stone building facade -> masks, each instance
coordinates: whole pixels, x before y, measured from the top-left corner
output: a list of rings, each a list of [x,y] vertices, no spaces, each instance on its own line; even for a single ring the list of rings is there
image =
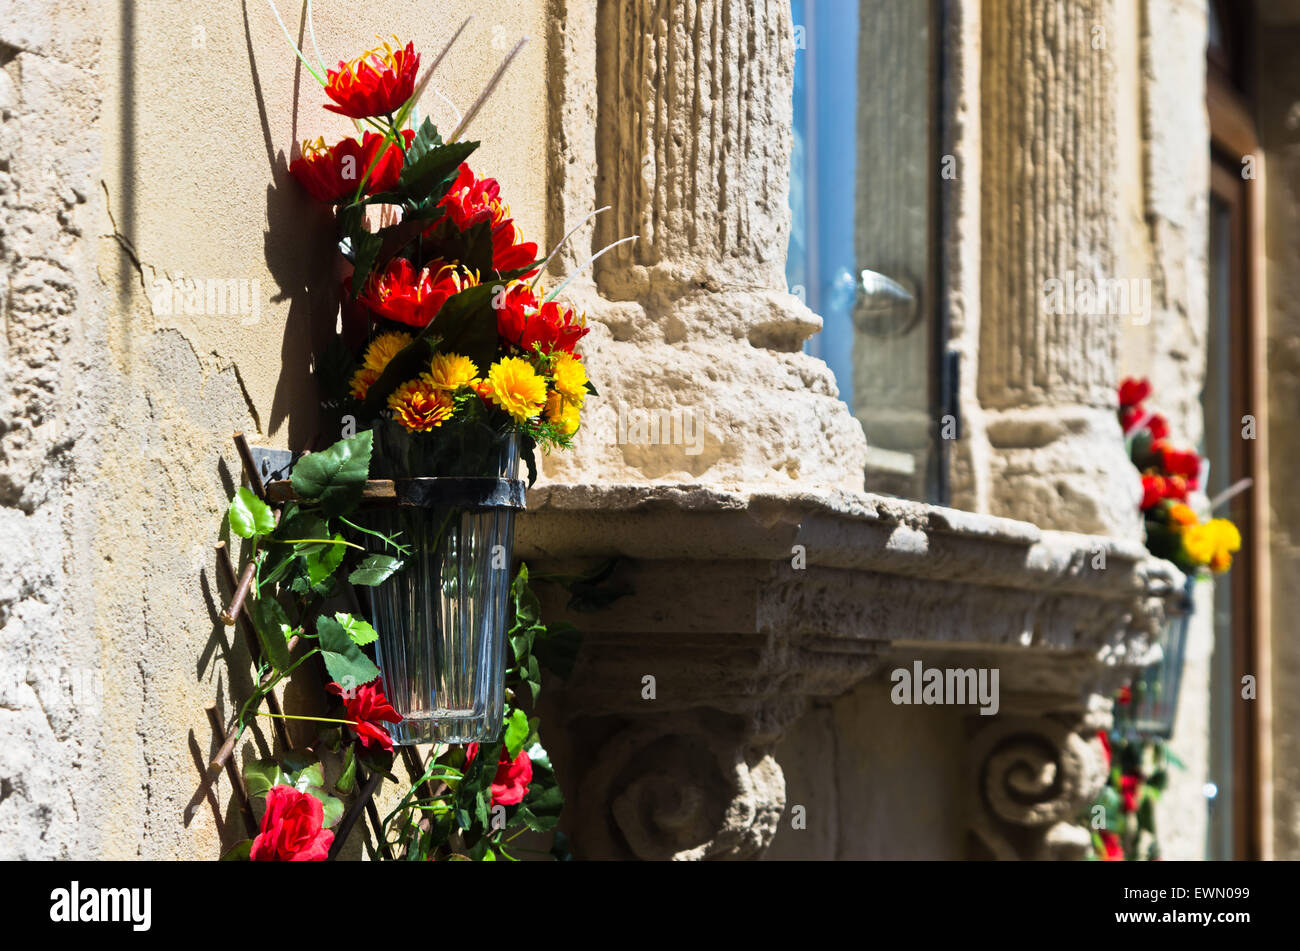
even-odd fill
[[[786,285],[793,75],[798,33],[788,0],[503,0],[490,4],[364,4],[318,3],[314,41],[336,58],[379,31],[436,49],[462,6],[478,15],[438,75],[437,96],[464,106],[521,33],[532,39],[476,122],[482,167],[498,177],[524,230],[548,247],[597,207],[609,205],[551,265],[560,278],[614,238],[637,234],[565,288],[595,327],[583,345],[601,385],[574,452],[548,458],[519,530],[519,552],[538,571],[581,572],[617,556],[615,580],[630,592],[601,611],[572,617],[587,636],[573,677],[546,690],[547,740],[570,802],[565,822],[580,858],[1082,858],[1090,844],[1077,820],[1105,776],[1098,730],[1110,724],[1112,694],[1145,660],[1184,579],[1142,547],[1137,484],[1115,416],[1115,387],[1124,374],[1151,376],[1175,429],[1197,439],[1206,362],[1210,118],[1205,107],[1208,0],[943,0],[938,41],[945,67],[935,126],[957,173],[938,186],[945,346],[959,356],[961,432],[949,448],[949,506],[886,497],[868,479],[868,440],[826,365],[803,350],[822,322]],[[221,598],[210,548],[239,471],[230,433],[296,449],[330,436],[309,371],[314,332],[333,314],[326,229],[286,171],[291,142],[345,132],[324,119],[267,6],[257,3],[198,11],[168,0],[15,0],[0,27],[4,418],[0,426],[0,854],[7,857],[216,858],[234,808],[225,779],[197,803],[193,793],[214,744],[206,706],[225,716],[249,687],[242,650],[215,617]],[[1287,637],[1300,568],[1287,463],[1300,448],[1287,423],[1300,381],[1295,281],[1300,73],[1281,54],[1300,34],[1300,5],[1276,3],[1257,24],[1261,327],[1257,416],[1268,450],[1253,490],[1264,501],[1258,553],[1259,767],[1242,795],[1257,801],[1259,855],[1300,856],[1300,733],[1287,686],[1300,678],[1300,650]],[[1177,738],[1185,767],[1161,807],[1167,857],[1205,856],[1213,590],[1201,585]],[[1151,277],[1151,321],[1041,314],[1041,287],[1064,272]],[[998,670],[998,710],[892,702],[890,672],[916,665]],[[155,288],[183,277],[237,283],[247,305],[232,313],[179,313],[159,305]],[[696,421],[699,441],[629,442],[619,421],[632,411]],[[863,17],[888,16],[890,4],[862,0]],[[247,757],[272,740],[253,730]]]

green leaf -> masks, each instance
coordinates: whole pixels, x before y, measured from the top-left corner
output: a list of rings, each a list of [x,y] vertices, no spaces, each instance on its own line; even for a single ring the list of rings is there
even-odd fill
[[[341,800],[329,794],[320,786],[313,786],[303,790],[321,801],[324,813],[322,824],[323,828],[332,828],[341,819],[344,812],[344,805]]]
[[[541,665],[563,679],[567,679],[571,674],[576,664],[582,641],[581,632],[571,624],[562,621],[550,624],[533,648],[535,654]]]
[[[246,839],[233,846],[229,851],[222,855],[220,861],[248,861],[250,858],[250,854],[252,843],[252,839]]]
[[[418,200],[439,200],[445,192],[444,183],[454,177],[463,161],[478,148],[479,141],[463,141],[451,144],[433,145],[412,159],[408,151],[407,160],[399,178],[398,188],[412,198]]]
[[[509,759],[513,761],[519,754],[527,740],[531,731],[527,716],[523,710],[516,708],[511,711],[509,719],[506,723],[503,740]]]
[[[279,603],[269,596],[265,596],[249,603],[251,616],[263,656],[276,670],[283,671],[290,665],[288,641],[292,628],[286,615]]]
[[[347,630],[334,618],[322,617],[317,620],[318,643],[327,671],[332,679],[342,685],[360,686],[376,679],[380,674],[378,669],[353,641]]]
[[[342,535],[336,533],[333,537],[336,544],[324,544],[304,556],[309,581],[312,586],[317,585],[332,575],[342,562],[346,551]]]
[[[357,762],[355,752],[355,744],[349,744],[345,749],[343,755],[343,766],[341,774],[335,784],[335,790],[341,794],[346,795],[350,794],[355,787]]]
[[[345,629],[352,640],[357,646],[364,646],[375,641],[377,637],[377,632],[369,623],[350,614],[339,612],[334,615],[334,619]]]
[[[354,507],[360,500],[369,471],[373,434],[368,429],[356,435],[339,441],[325,450],[302,457],[291,472],[291,482],[294,489],[301,498],[320,501],[322,507],[328,515],[340,514]]]
[[[227,519],[232,532],[242,538],[251,538],[257,535],[267,535],[275,529],[275,519],[271,508],[246,487],[240,487],[231,502],[227,514]]]
[[[309,788],[322,786],[324,781],[323,768],[318,760],[309,754],[294,751],[286,754],[279,760],[260,760],[247,764],[244,768],[245,781],[249,796],[258,811],[264,808],[264,799],[270,788],[279,785],[291,786],[301,792],[307,792]]]
[[[381,234],[369,232],[360,227],[350,231],[354,271],[351,278],[351,296],[353,300],[362,292],[370,277],[385,240]]]
[[[362,561],[358,567],[351,572],[348,579],[352,585],[376,586],[384,582],[394,573],[402,568],[404,563],[395,556],[383,555],[370,555]]]

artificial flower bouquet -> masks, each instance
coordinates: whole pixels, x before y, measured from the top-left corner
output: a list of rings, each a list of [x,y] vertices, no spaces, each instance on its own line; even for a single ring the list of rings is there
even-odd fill
[[[1211,506],[1203,501],[1204,461],[1196,451],[1176,446],[1169,438],[1169,425],[1164,417],[1145,408],[1144,403],[1152,392],[1148,380],[1128,378],[1121,383],[1119,390],[1119,416],[1129,447],[1131,460],[1142,474],[1143,497],[1140,503],[1144,518],[1148,548],[1155,555],[1170,560],[1186,573],[1193,574],[1206,569],[1215,573],[1227,572],[1241,544],[1241,537],[1235,525],[1228,519],[1209,517]]]
[[[466,162],[479,143],[458,140],[459,128],[445,141],[430,118],[416,124],[416,102],[427,77],[417,84],[421,55],[394,41],[317,75],[330,102],[324,108],[355,120],[359,134],[332,145],[307,141],[289,170],[313,198],[333,207],[344,266],[341,331],[319,368],[332,405],[375,433],[372,474],[388,478],[496,475],[496,452],[503,438],[515,437],[531,475],[535,473],[533,447],[567,447],[578,428],[584,399],[594,391],[576,347],[588,331],[585,318],[539,287],[538,245],[524,241],[495,180],[477,175]]]

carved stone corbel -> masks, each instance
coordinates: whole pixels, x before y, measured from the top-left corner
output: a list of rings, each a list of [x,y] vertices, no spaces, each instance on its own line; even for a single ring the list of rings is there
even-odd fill
[[[786,803],[784,775],[772,755],[772,743],[758,741],[745,726],[744,718],[708,710],[576,725],[577,732],[603,733],[584,760],[591,765],[576,782],[574,842],[579,844],[584,858],[658,860],[748,859],[758,857],[772,840]]]
[[[1088,830],[1077,823],[1079,815],[1096,796],[1106,779],[1104,752],[1096,735],[1098,720],[1093,716],[1073,714],[1029,716],[1010,714],[978,729],[971,747],[974,793],[974,806],[970,824],[973,858],[1008,860],[1078,860],[1086,857],[1091,847]]]

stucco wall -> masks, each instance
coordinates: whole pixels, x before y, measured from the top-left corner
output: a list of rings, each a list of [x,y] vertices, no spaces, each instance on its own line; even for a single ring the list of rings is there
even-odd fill
[[[213,606],[225,597],[215,583],[212,550],[238,469],[229,436],[239,430],[276,445],[300,447],[338,435],[319,423],[309,366],[312,338],[326,332],[334,309],[327,217],[286,174],[293,141],[349,133],[348,121],[322,111],[323,94],[293,57],[266,3],[196,5],[162,0],[119,3],[17,2],[0,25],[0,105],[5,110],[4,255],[12,278],[6,306],[6,409],[0,470],[0,659],[10,679],[0,710],[0,856],[215,857],[230,795],[224,781],[189,822],[183,814],[215,745],[203,707],[213,701],[228,718],[232,693],[248,690],[247,659],[234,629],[213,625]],[[439,70],[435,88],[463,110],[520,34],[533,39],[470,131],[486,137],[476,165],[498,176],[527,235],[543,235],[547,56],[541,0],[384,6],[340,0],[316,5],[315,38],[327,63],[362,52],[378,33],[412,39],[429,62],[467,12],[480,14]],[[155,280],[242,281],[247,306],[241,314],[165,313]],[[450,109],[431,91],[426,106],[441,122],[453,122]],[[299,6],[280,4],[297,33]],[[103,686],[79,692],[75,709],[70,682]]]

